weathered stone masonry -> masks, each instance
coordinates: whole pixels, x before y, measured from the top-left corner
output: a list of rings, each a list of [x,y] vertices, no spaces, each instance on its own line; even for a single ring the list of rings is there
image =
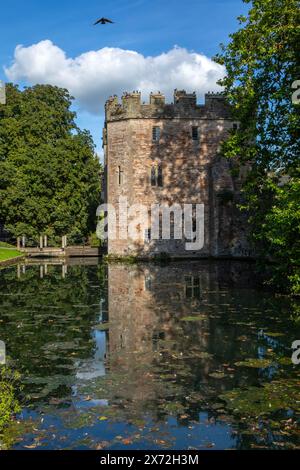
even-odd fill
[[[174,256],[245,256],[249,255],[244,230],[244,223],[233,201],[239,200],[240,178],[232,178],[228,161],[221,157],[219,153],[221,143],[236,123],[232,121],[229,108],[226,104],[223,95],[210,93],[205,95],[205,105],[197,105],[196,94],[188,94],[184,91],[174,91],[174,103],[166,105],[164,96],[159,93],[150,95],[150,104],[142,104],[140,92],[124,93],[121,105],[116,96],[110,98],[105,105],[106,119],[103,135],[103,141],[105,160],[105,176],[104,189],[105,201],[118,209],[119,196],[126,196],[129,205],[144,204],[150,208],[152,204],[205,204],[205,245],[200,251],[185,251],[185,240],[153,240],[147,242],[142,232],[139,242],[127,239],[108,240],[108,253],[116,255],[132,255],[150,256],[156,253],[165,252]],[[153,180],[156,176],[157,185],[153,187]]]

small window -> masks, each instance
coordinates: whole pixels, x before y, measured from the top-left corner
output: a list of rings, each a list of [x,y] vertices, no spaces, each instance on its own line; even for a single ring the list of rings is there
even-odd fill
[[[193,141],[198,141],[199,139],[199,128],[194,126],[192,128],[192,137]]]
[[[235,123],[233,125],[233,130],[235,133],[238,129],[238,125],[239,124]]]
[[[118,184],[121,185],[123,184],[123,172],[120,166],[118,168]]]
[[[163,185],[163,174],[162,165],[160,164],[158,165],[152,165],[151,170],[151,186],[156,187],[162,187]]]
[[[191,299],[200,299],[201,295],[200,284],[200,277],[198,276],[187,276],[185,279],[185,294],[186,298]]]
[[[153,166],[151,168],[151,186],[156,186],[156,168],[157,167]]]
[[[161,131],[160,127],[156,126],[154,128],[153,126],[152,133],[152,138],[153,142],[159,142],[160,138],[160,135]]]
[[[145,230],[144,239],[145,243],[149,243],[151,240],[151,229],[147,229]]]
[[[159,351],[159,349],[164,349],[163,345],[160,346],[160,341],[164,341],[166,337],[166,336],[165,332],[156,332],[156,331],[153,333],[152,340],[153,351]]]
[[[152,278],[150,274],[146,274],[145,277],[145,290],[147,291],[151,291],[152,289]]]
[[[171,212],[170,217],[170,239],[174,239],[175,238],[175,234],[174,219],[174,212]]]
[[[163,185],[163,178],[162,165],[160,164],[157,169],[157,185],[158,187],[162,187]]]

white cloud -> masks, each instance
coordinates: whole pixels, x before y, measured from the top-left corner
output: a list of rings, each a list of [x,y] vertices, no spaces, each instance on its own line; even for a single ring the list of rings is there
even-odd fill
[[[94,51],[87,52],[74,58],[68,58],[65,52],[49,40],[45,40],[27,47],[16,46],[13,63],[5,69],[6,76],[13,82],[24,81],[29,84],[46,83],[67,88],[76,99],[80,109],[97,114],[101,113],[106,99],[113,94],[121,95],[124,91],[141,90],[143,94],[143,99],[147,101],[147,95],[152,91],[161,90],[171,101],[174,88],[190,91],[196,91],[199,97],[208,91],[214,91],[219,89],[215,82],[224,75],[224,68],[202,54],[191,52],[183,48],[175,47],[169,51],[156,56],[146,57],[135,51],[107,47]]]

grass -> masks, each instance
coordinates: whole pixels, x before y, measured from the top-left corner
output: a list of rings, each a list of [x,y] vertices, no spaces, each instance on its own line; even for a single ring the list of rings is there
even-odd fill
[[[15,258],[22,255],[22,253],[17,250],[14,246],[7,244],[9,243],[0,242],[0,262]]]

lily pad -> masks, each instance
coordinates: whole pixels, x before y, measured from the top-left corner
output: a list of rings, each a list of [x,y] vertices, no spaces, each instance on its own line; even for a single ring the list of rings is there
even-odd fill
[[[198,352],[193,352],[193,356],[191,357],[196,357],[202,359],[210,359],[214,356],[206,351],[200,351]]]
[[[261,387],[251,387],[245,390],[241,389],[235,389],[227,392],[219,397],[227,402],[227,407],[235,413],[252,416],[258,416],[265,415],[278,410],[290,410],[299,411],[300,396],[299,381],[295,379],[288,380],[282,379],[266,383]]]
[[[281,357],[275,360],[277,361],[277,362],[282,365],[292,365],[292,362],[291,357]]]
[[[225,373],[221,372],[213,372],[215,373],[210,373],[209,376],[216,379],[221,379],[225,377],[226,375]]]
[[[181,317],[181,321],[186,321],[190,322],[199,321],[207,319],[207,316],[205,315],[198,315],[196,316],[186,316],[182,318]]]
[[[274,332],[265,332],[266,337],[267,336],[274,337],[279,337],[284,336],[284,333]]]
[[[259,368],[265,368],[269,367],[272,363],[273,362],[269,359],[247,359],[244,361],[237,362],[234,364],[238,367],[242,367]]]

